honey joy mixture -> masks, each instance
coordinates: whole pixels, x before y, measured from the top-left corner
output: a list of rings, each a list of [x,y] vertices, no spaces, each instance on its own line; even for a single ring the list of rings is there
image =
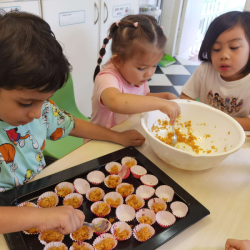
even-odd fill
[[[105,203],[103,203],[105,202],[101,203],[97,205],[93,208],[94,213],[98,215],[99,216],[105,216],[110,211],[110,207]]]
[[[128,168],[130,168],[135,165],[136,165],[136,164],[135,160],[130,160],[132,161],[128,161],[124,164],[128,166]]]
[[[138,209],[142,206],[142,202],[135,196],[137,195],[133,195],[126,201],[127,205],[128,205],[134,208],[134,209]]]
[[[23,230],[26,232],[30,234],[36,234],[40,233],[40,230],[36,228],[32,228],[28,230]]]
[[[127,230],[123,230],[122,232],[120,228],[116,228],[118,229],[115,229],[115,234],[114,235],[120,240],[124,240],[128,238],[129,236],[129,231]]]
[[[211,153],[211,150],[205,150],[196,145],[197,139],[197,137],[193,135],[194,130],[191,128],[192,124],[191,125],[191,120],[189,121],[184,122],[184,124],[179,122],[180,116],[179,116],[176,121],[176,125],[187,128],[188,130],[187,134],[181,132],[180,128],[176,128],[175,131],[177,138],[177,142],[180,143],[184,143],[192,148],[192,149],[197,155],[201,150],[204,154],[206,152],[207,154]],[[158,122],[158,126],[153,125],[151,129],[152,132],[158,132],[161,130],[166,130],[171,126],[172,126],[167,120],[163,120],[159,119],[156,121]],[[156,138],[169,145],[172,146],[173,132],[168,132],[166,136],[164,137],[163,137],[158,134],[155,135]],[[204,137],[206,138],[210,137],[210,135],[205,133]],[[206,126],[205,122],[204,124],[199,124]],[[218,149],[217,152],[215,146],[214,148],[217,153]]]
[[[73,192],[70,188],[66,187],[60,188],[58,186],[56,187],[57,193],[58,195],[62,197],[64,197]]]
[[[98,250],[111,250],[114,246],[115,243],[113,239],[111,238],[107,238],[103,240],[99,243],[94,245],[94,248]]]
[[[118,176],[111,176],[113,175],[109,176],[105,183],[106,183],[107,186],[111,188],[113,188],[117,187],[120,183],[119,180],[120,182],[120,177]]]
[[[111,198],[107,198],[106,201],[107,204],[113,207],[117,207],[121,204],[121,200],[122,199],[118,198],[115,200]]]
[[[151,225],[152,223],[152,219],[146,216],[141,216],[143,217],[139,217],[138,219],[140,223],[148,224]]]
[[[102,197],[102,193],[100,189],[98,187],[97,189],[91,192],[90,191],[89,198],[90,200],[94,202],[97,201],[99,201]]]
[[[42,232],[41,238],[39,238],[47,243],[59,241],[62,241],[63,237],[64,237],[63,234],[60,233],[54,230],[44,230],[46,231]]]
[[[74,198],[70,198],[66,200],[65,199],[64,205],[69,205],[75,207],[73,208],[78,208],[80,204],[80,201],[78,197],[72,197]]]
[[[151,237],[152,235],[149,231],[148,227],[145,227],[143,228],[139,231],[136,233],[137,237],[140,241],[145,241]]]
[[[117,192],[121,194],[122,196],[126,196],[130,195],[133,191],[133,185],[131,184],[127,185],[123,185],[119,188],[118,188]]]
[[[62,246],[55,247],[55,246],[48,248],[48,250],[67,250],[67,248],[66,247],[62,245]]]
[[[118,173],[118,167],[119,166],[115,165],[110,169],[110,173],[113,174]]]
[[[74,248],[74,250],[89,250],[89,248],[88,248],[84,245],[76,243],[78,242],[73,242],[73,245],[72,245]]]
[[[162,198],[163,201],[166,202],[168,201],[168,198]]]
[[[156,203],[152,205],[151,209],[156,213],[160,211],[164,210],[164,206],[165,208],[164,204],[160,204]]]
[[[38,202],[38,204],[39,206],[44,208],[48,208],[52,207],[56,205],[56,200],[55,196],[51,196],[49,197],[45,197],[41,199],[42,200]]]
[[[89,238],[89,228],[86,226],[82,226],[81,228],[76,231],[72,233],[72,237],[77,241],[83,241]]]

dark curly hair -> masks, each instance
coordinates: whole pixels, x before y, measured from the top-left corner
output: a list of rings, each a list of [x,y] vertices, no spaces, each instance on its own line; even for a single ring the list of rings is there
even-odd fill
[[[43,19],[35,15],[15,10],[7,13],[0,9],[0,88],[3,88],[7,90],[27,88],[25,89],[36,89],[40,92],[48,93],[49,92],[54,92],[62,87],[68,79],[71,67],[68,61],[64,55],[61,47],[50,27]]]
[[[118,27],[116,23],[112,24],[109,30],[109,36],[102,41],[105,46],[109,41],[109,39],[112,39],[111,50],[113,55],[117,55],[124,61],[125,61],[135,55],[143,55],[149,51],[151,45],[155,50],[155,48],[163,53],[166,43],[167,39],[163,32],[162,27],[158,25],[157,20],[153,17],[149,15],[129,15],[120,20]],[[102,48],[100,51],[100,56],[97,62],[98,64],[95,70],[94,75],[94,79],[100,71],[100,65],[102,61],[102,57],[106,54],[106,49]],[[137,27],[135,27],[134,23],[138,23]]]

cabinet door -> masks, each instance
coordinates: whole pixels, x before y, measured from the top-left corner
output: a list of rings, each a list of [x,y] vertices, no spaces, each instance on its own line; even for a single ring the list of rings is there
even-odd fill
[[[98,2],[86,0],[42,0],[43,18],[49,23],[57,39],[61,44],[65,54],[73,68],[72,75],[76,102],[79,109],[84,115],[89,117],[91,114],[91,100],[93,88],[93,75],[97,62],[99,43],[99,33],[98,20],[99,16],[98,9]]]
[[[18,9],[19,11],[23,11],[31,13],[36,15],[41,16],[40,5],[40,4],[39,0],[31,0],[27,1],[0,1],[0,8],[4,10],[6,12],[8,12],[12,10]]]
[[[108,31],[110,27],[113,22],[117,22],[125,16],[131,14],[138,14],[139,12],[139,0],[101,0],[101,9],[100,30],[100,49],[103,43],[103,39],[110,33]],[[103,59],[102,64],[106,63],[112,56],[111,52],[111,48],[110,43],[111,45],[112,39],[106,47],[106,53]]]

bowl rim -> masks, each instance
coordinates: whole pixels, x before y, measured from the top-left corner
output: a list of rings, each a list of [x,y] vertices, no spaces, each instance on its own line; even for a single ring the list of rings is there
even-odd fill
[[[191,100],[181,99],[176,99],[174,100],[170,100],[179,103],[187,103],[187,105],[199,105],[204,107],[205,108],[210,109],[214,112],[216,112],[222,115],[236,125],[240,134],[240,140],[237,146],[225,152],[213,154],[205,155],[204,154],[200,155],[194,155],[188,152],[184,151],[181,150],[171,146],[161,141],[150,133],[147,128],[145,122],[145,117],[148,112],[145,112],[141,114],[141,124],[144,130],[147,134],[149,136],[152,138],[156,139],[162,145],[170,149],[180,152],[180,151],[185,154],[193,157],[202,158],[200,157],[208,158],[228,155],[235,152],[241,148],[245,141],[245,132],[239,123],[234,119],[230,116],[225,113],[224,112],[209,106],[209,105],[199,102]]]

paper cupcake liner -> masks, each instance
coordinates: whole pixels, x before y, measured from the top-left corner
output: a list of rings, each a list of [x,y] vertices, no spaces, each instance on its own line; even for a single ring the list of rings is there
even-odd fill
[[[149,209],[152,209],[152,206],[157,203],[158,204],[164,204],[164,209],[162,210],[166,210],[167,209],[167,205],[164,201],[159,198],[153,198],[148,201],[148,205]]]
[[[128,205],[123,204],[119,206],[116,209],[116,217],[121,221],[125,222],[132,221],[135,217],[135,211],[132,207]]]
[[[32,207],[37,207],[38,209],[38,205],[34,204],[36,203],[30,202],[24,202],[17,205],[19,207],[24,207],[28,204]]]
[[[139,208],[135,208],[133,209],[138,210],[142,208],[143,206],[144,208],[145,202],[144,200],[141,196],[133,194],[128,196],[127,196],[125,200],[125,201],[128,206],[127,201],[133,196],[134,196],[142,202],[142,204]]]
[[[101,233],[94,231],[95,234],[100,235],[104,233],[106,233],[110,230],[111,226],[112,226],[110,221],[104,218],[96,218],[92,220],[92,224],[98,224],[99,222],[104,220],[108,222],[109,225],[107,229]]]
[[[77,242],[78,245],[82,246],[83,245],[89,250],[94,250],[94,248],[91,244],[84,242]],[[74,250],[76,249],[72,246],[68,249],[70,250]]]
[[[128,183],[123,183],[119,184],[116,188],[116,192],[120,193],[118,191],[119,187],[120,188],[124,185],[131,185]],[[127,195],[122,195],[121,193],[122,197],[126,197],[130,195],[134,192],[134,188],[133,186],[132,191],[131,193]]]
[[[41,232],[38,236],[38,238],[41,244],[46,245],[50,244],[51,243],[53,242],[47,243],[46,241],[42,240],[41,241],[41,237],[44,232]],[[53,243],[58,243],[56,242],[61,243],[63,241],[64,237],[64,234],[62,240],[58,241],[54,241]]]
[[[136,214],[136,218],[138,222],[138,223],[142,224],[144,224],[140,222],[139,219],[140,217],[144,216],[149,217],[152,221],[153,222],[149,225],[153,225],[154,224],[156,220],[156,216],[153,210],[149,209],[140,209]],[[143,223],[146,224],[148,223]]]
[[[103,198],[105,194],[103,190],[104,189],[102,189],[98,187],[95,187],[91,188],[87,191],[86,196],[87,199],[92,202],[97,202],[95,201],[90,200],[89,196],[91,192],[97,190],[95,189],[100,189],[101,191],[101,196],[99,200],[98,200],[99,202],[102,198],[103,200]]]
[[[128,165],[122,165],[122,169],[121,172],[118,173],[119,176],[123,179],[125,179],[129,177],[130,175],[130,169],[126,166]]]
[[[77,193],[72,193],[68,195],[63,199],[63,203],[65,206],[65,201],[69,199],[74,199],[72,198],[77,197],[80,201],[79,205],[76,207],[74,207],[75,209],[80,207],[82,205],[83,201],[84,200],[82,195]]]
[[[89,181],[85,181],[87,180],[80,178],[76,178],[78,179],[75,179],[73,183],[75,191],[78,193],[83,195],[87,193],[87,192],[90,188],[90,186],[88,182]]]
[[[177,201],[176,201],[172,203],[171,203],[170,207],[172,211],[173,214],[178,218],[182,218],[186,216],[188,211],[188,207],[185,203]]]
[[[73,241],[78,242],[83,242],[83,241],[92,239],[93,235],[93,231],[91,227],[88,227],[88,238],[81,241],[77,240],[73,237],[73,233],[70,233],[70,237]]]
[[[151,198],[154,194],[155,193],[155,189],[151,187],[143,185],[139,186],[136,190],[136,194],[140,196],[145,200],[147,200]]]
[[[141,182],[145,185],[152,187],[156,186],[158,183],[158,179],[153,175],[147,174],[141,177],[140,178]]]
[[[122,195],[116,192],[109,192],[111,193],[107,193],[104,197],[104,199],[103,197],[104,202],[108,204],[107,201],[108,198],[110,198],[114,200],[114,201],[118,199],[119,197],[120,199],[120,203],[119,205],[123,204],[124,201]],[[112,207],[116,208],[116,207],[109,205]]]
[[[133,231],[133,234],[136,239],[141,242],[144,242],[151,238],[155,233],[155,231],[153,227],[147,224],[140,224],[136,226]],[[138,232],[143,228],[145,227],[148,227],[149,228],[149,232],[152,234],[147,240],[143,241],[139,240],[137,236],[137,232]]]
[[[53,192],[46,192],[44,193],[40,196],[39,197],[37,201],[37,204],[39,208],[44,208],[39,206],[39,202],[44,198],[47,197],[47,198],[51,196],[54,196],[56,199],[56,204],[52,207],[56,207],[58,205],[59,199],[57,194]]]
[[[59,247],[64,246],[65,248],[65,250],[68,250],[68,248],[64,243],[60,242],[52,242],[48,244],[44,247],[44,249],[42,250],[48,250],[52,248],[53,247]]]
[[[167,211],[159,211],[156,215],[156,220],[158,224],[162,227],[166,228],[172,225],[176,222],[176,220],[175,216],[171,213]]]
[[[121,173],[122,167],[123,166],[119,163],[115,162],[111,162],[107,164],[106,164],[105,168],[107,172],[109,172],[111,175],[116,174],[117,175],[120,171]],[[116,165],[118,167],[118,171],[113,173],[113,171],[111,174],[111,168]]]
[[[136,159],[135,159],[131,157],[125,157],[123,158],[122,159],[121,164],[124,165],[126,165],[126,163],[132,161],[132,159],[135,163],[136,166],[137,164],[137,163]]]
[[[97,216],[100,217],[104,217],[108,215],[111,211],[111,207],[106,203],[102,201],[98,201],[94,203],[91,205],[91,212]],[[104,203],[109,207],[109,211],[105,214],[104,215],[100,215],[96,214],[93,210],[95,208],[100,204],[101,204]]]
[[[100,171],[94,171],[90,172],[87,176],[87,180],[91,183],[95,185],[98,185],[104,181],[105,177],[105,175]]]
[[[71,189],[72,192],[71,193],[75,192],[74,191],[74,185],[72,183],[68,182],[61,182],[63,183],[59,183],[55,188],[55,192],[59,197],[63,197],[63,198],[66,196],[62,196],[58,194],[57,187],[60,189],[63,188],[67,188]]]
[[[115,188],[117,187],[112,187],[108,186],[106,182],[109,178],[110,176],[115,177],[119,177],[118,185],[117,186],[122,183],[122,179],[119,175],[111,174],[113,175],[109,175],[105,178],[104,183],[106,187],[111,188]]]
[[[130,226],[125,222],[117,222],[113,224],[111,228],[111,234],[119,241],[123,241],[129,239],[132,235],[132,230]],[[129,234],[127,238],[125,239],[120,239],[115,236],[115,231],[118,227],[119,228],[121,233],[124,230],[128,230],[129,232]]]
[[[173,188],[170,188],[172,187],[165,185],[161,185],[163,186],[159,186],[156,190],[155,195],[164,201],[169,203],[170,202],[172,201],[174,196],[174,192]],[[166,201],[163,199],[167,199],[167,201]]]
[[[93,245],[95,250],[97,250],[95,247],[95,245],[99,243],[103,240],[107,238],[112,238],[114,241],[114,245],[112,249],[113,249],[117,246],[118,242],[115,237],[111,234],[107,233],[103,234],[99,236],[94,240]]]
[[[146,174],[147,174],[147,170],[143,167],[138,165],[136,165],[132,167],[131,168],[130,170],[132,174],[135,178],[139,178]]]

